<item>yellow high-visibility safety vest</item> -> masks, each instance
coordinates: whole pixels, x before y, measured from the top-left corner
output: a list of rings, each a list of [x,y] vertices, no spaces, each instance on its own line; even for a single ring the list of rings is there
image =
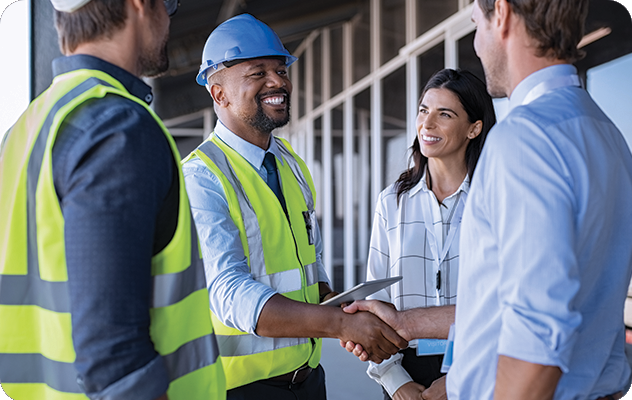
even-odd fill
[[[113,94],[127,98],[143,106],[155,119],[166,135],[177,163],[180,159],[175,143],[160,120],[145,103],[128,93],[122,84],[103,71],[82,69],[56,76],[51,87],[34,101],[9,132],[0,151],[0,284],[0,378],[4,391],[13,399],[68,400],[87,399],[77,384],[77,372],[73,364],[76,357],[73,345],[64,236],[64,220],[53,182],[51,154],[59,128],[67,115],[87,100]],[[170,380],[167,393],[170,400],[205,400],[225,399],[225,379],[209,312],[209,302],[195,228],[191,215],[182,172],[178,169],[180,191],[177,229],[170,243],[152,259],[153,298],[150,313],[150,334],[156,350],[164,359]]]
[[[277,160],[277,166],[288,212],[287,216],[275,195],[265,182],[245,159],[214,134],[182,162],[198,156],[221,182],[227,198],[231,218],[239,230],[242,244],[253,278],[267,285],[286,297],[298,301],[315,304],[319,304],[318,271],[313,240],[315,191],[311,177],[305,164],[293,151],[287,142],[279,138],[275,138],[284,160],[282,166]],[[306,338],[277,338],[259,337],[226,326],[212,313],[227,382],[227,390],[256,381],[288,373],[307,363],[313,368],[318,366],[320,359],[322,340]]]

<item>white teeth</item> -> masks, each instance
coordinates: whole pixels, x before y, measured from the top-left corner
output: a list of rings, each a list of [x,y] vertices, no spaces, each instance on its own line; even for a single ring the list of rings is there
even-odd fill
[[[428,136],[424,135],[422,135],[422,139],[425,141],[440,141],[441,139],[442,138]]]
[[[280,96],[278,97],[270,97],[263,100],[263,102],[267,104],[278,105],[283,103],[284,101],[284,96]]]

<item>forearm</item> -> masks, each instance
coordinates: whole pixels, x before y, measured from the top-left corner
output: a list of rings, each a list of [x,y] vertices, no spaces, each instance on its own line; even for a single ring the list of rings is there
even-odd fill
[[[547,400],[553,398],[557,385],[562,374],[562,372],[559,367],[536,364],[501,355],[498,358],[497,375],[494,396],[495,400],[507,399],[518,400]]]
[[[315,305],[291,300],[279,294],[275,294],[265,304],[259,316],[256,328],[257,335],[268,337],[320,337],[339,338],[343,330],[346,315],[340,308]]]
[[[365,349],[370,360],[378,363],[394,354],[400,349],[407,346],[407,342],[402,338],[390,327],[374,315],[366,312],[358,312],[354,314],[346,314],[341,308],[309,304],[298,302],[288,299],[281,295],[277,294],[270,298],[263,308],[257,324],[256,333],[261,336],[276,337],[321,337],[337,338],[345,342],[360,343]]]
[[[399,313],[399,320],[402,325],[404,331],[408,333],[410,339],[425,338],[430,338],[447,339],[451,324],[455,322],[455,306],[450,305],[448,306],[421,308],[413,308]]]

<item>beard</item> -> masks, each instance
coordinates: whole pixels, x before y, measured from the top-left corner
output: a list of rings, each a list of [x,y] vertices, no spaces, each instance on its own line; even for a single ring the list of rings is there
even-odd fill
[[[506,97],[510,94],[507,91],[507,58],[499,50],[495,50],[491,56],[492,57],[487,57],[487,62],[483,63],[483,67],[486,81],[487,91],[492,98],[501,98]]]
[[[287,90],[282,89],[258,95],[254,98],[257,104],[257,109],[256,114],[246,119],[247,121],[252,127],[265,134],[269,134],[275,129],[286,125],[290,119],[290,95]],[[286,94],[286,110],[285,115],[278,118],[274,118],[266,114],[263,109],[261,98],[262,96],[272,94]]]
[[[167,49],[168,34],[156,49],[152,49],[151,54],[142,54],[139,58],[139,68],[142,76],[153,78],[163,74],[169,69],[169,61]]]

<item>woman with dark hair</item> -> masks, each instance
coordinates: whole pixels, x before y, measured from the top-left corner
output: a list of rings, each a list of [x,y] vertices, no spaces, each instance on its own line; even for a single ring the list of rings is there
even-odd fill
[[[367,280],[371,280],[402,275],[403,280],[375,294],[371,298],[393,303],[398,310],[413,308],[455,304],[459,258],[459,241],[458,234],[461,217],[469,186],[487,134],[495,122],[493,105],[484,83],[468,71],[444,69],[432,76],[426,85],[420,99],[416,124],[417,134],[413,144],[410,160],[411,167],[380,194],[376,208],[367,267]],[[424,391],[432,385],[422,398],[445,399],[445,379],[441,371],[442,355],[416,356],[417,341],[410,341],[409,347],[380,364],[370,363],[367,374],[383,386],[385,399],[419,399]]]

